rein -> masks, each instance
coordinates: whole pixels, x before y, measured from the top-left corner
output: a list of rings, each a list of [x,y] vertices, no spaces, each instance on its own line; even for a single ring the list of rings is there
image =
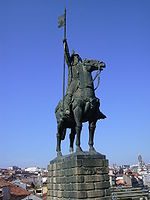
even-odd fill
[[[96,88],[94,88],[94,91],[98,89],[100,82],[100,72],[102,71],[98,70],[96,73],[95,78],[94,76],[93,82],[94,84],[94,82],[98,77],[98,80]]]

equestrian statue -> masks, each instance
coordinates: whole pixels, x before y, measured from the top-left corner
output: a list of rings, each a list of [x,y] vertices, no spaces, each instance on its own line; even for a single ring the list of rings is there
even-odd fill
[[[80,136],[82,128],[82,122],[89,122],[89,151],[95,151],[93,146],[94,134],[95,129],[97,120],[107,118],[100,110],[100,101],[95,95],[95,91],[92,76],[92,72],[96,70],[100,72],[105,68],[105,63],[102,61],[91,60],[85,59],[82,60],[78,53],[73,52],[71,56],[70,55],[66,38],[63,42],[64,42],[64,47],[65,57],[68,67],[68,79],[67,90],[63,100],[64,101],[60,100],[55,110],[56,117],[57,121],[57,147],[56,151],[58,156],[61,155],[61,140],[64,140],[67,128],[71,128],[70,139],[70,152],[73,152],[73,143],[76,134],[76,152],[82,151],[80,144]]]
[[[64,70],[65,68],[65,61],[68,66],[68,80],[66,93],[64,95],[64,87],[63,90],[63,99],[59,101],[59,102],[55,110],[56,117],[57,121],[57,146],[56,150],[57,152],[57,156],[62,156],[61,149],[61,141],[65,139],[66,131],[67,127],[71,129],[70,138],[70,152],[73,153],[73,144],[76,135],[76,152],[82,152],[80,144],[80,138],[82,127],[82,123],[87,122],[89,123],[89,151],[93,153],[96,152],[93,146],[94,144],[94,134],[96,126],[97,120],[101,119],[105,119],[106,117],[100,110],[100,101],[95,95],[95,90],[99,87],[94,88],[94,81],[97,77],[99,82],[99,78],[100,73],[105,67],[105,63],[102,61],[83,59],[75,51],[70,55],[67,41],[66,36],[66,9],[65,14],[59,17],[59,27],[64,26],[64,37],[63,41],[64,47]],[[92,78],[92,71],[97,71],[95,78]]]

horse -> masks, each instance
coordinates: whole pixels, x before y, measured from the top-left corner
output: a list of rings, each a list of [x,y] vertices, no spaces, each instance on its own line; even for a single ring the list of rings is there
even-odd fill
[[[105,119],[106,117],[103,113],[99,111],[99,108],[100,104],[99,99],[95,97],[95,98],[92,99],[88,101],[86,101],[79,99],[75,99],[72,103],[71,107],[71,111],[69,115],[64,114],[63,111],[63,101],[61,100],[58,104],[55,111],[56,115],[57,123],[57,145],[56,152],[57,150],[57,155],[60,156],[62,155],[61,150],[61,141],[65,139],[66,131],[67,127],[71,129],[71,132],[69,136],[70,138],[70,153],[74,153],[73,147],[75,136],[76,134],[76,150],[77,152],[81,152],[82,150],[80,146],[80,136],[82,128],[82,123],[87,122],[89,122],[89,141],[88,143],[90,148],[89,149],[90,152],[95,151],[94,146],[93,148],[94,142],[94,132],[96,127],[96,123],[98,119]]]
[[[77,86],[75,91],[71,95],[71,102],[69,106],[70,110],[69,114],[64,113],[65,97],[67,101],[67,93],[64,98],[64,99],[59,102],[55,110],[56,117],[57,121],[57,146],[56,150],[58,156],[61,155],[61,140],[65,140],[66,130],[67,128],[71,128],[70,139],[70,152],[73,152],[73,144],[75,136],[76,134],[76,152],[82,152],[82,150],[80,146],[80,136],[82,128],[82,123],[87,122],[89,123],[89,151],[95,151],[94,146],[93,148],[94,142],[94,134],[96,126],[97,120],[101,119],[105,119],[107,117],[101,112],[100,111],[100,103],[99,99],[95,96],[95,91],[93,82],[92,75],[91,76],[92,71],[98,70],[101,71],[105,66],[104,62],[99,62],[98,65],[94,63],[93,64],[93,60],[88,60],[90,61],[85,60],[82,64],[79,64],[79,77],[78,86]]]

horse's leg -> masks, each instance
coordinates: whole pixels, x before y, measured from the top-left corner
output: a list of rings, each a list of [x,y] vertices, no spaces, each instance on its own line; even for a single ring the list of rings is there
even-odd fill
[[[96,121],[91,121],[93,122],[89,121],[89,148],[90,146],[89,151],[95,151],[94,146],[93,148],[94,142],[94,134],[96,126]]]
[[[73,145],[75,137],[75,128],[71,128],[71,132],[69,136],[70,138],[70,153],[73,153],[74,152]]]
[[[62,156],[61,149],[61,139],[60,134],[61,133],[57,132],[57,146],[56,150],[57,152],[57,156]]]
[[[76,134],[76,152],[78,152],[82,151],[81,147],[80,146],[80,136],[82,128],[82,108],[78,106],[74,109],[73,113],[74,111],[74,117],[76,124],[75,128]]]
[[[57,153],[57,156],[62,156],[61,149],[61,136],[63,129],[62,130],[62,125],[59,124],[57,127],[57,145],[56,149]]]

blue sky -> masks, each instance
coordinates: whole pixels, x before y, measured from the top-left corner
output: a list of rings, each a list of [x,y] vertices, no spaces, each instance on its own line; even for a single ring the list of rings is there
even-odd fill
[[[101,109],[107,116],[107,120],[98,121],[95,136],[95,147],[97,151],[107,155],[110,163],[124,164],[128,164],[136,163],[138,154],[142,155],[143,159],[146,163],[150,162],[149,150],[150,136],[150,71],[150,0],[93,0],[80,1],[78,0],[67,1],[59,0],[1,0],[0,3],[0,159],[0,167],[7,167],[13,165],[17,165],[23,167],[36,165],[46,167],[50,160],[56,157],[56,121],[54,111],[57,104],[62,95],[63,52],[63,30],[57,28],[58,16],[62,15],[64,11],[65,3],[67,8],[67,38],[70,50],[74,49],[79,53],[82,58],[90,58],[104,61],[107,65],[106,69],[102,72],[100,86],[95,95],[101,99]],[[88,150],[88,131],[86,123],[83,127],[81,139],[81,143],[83,150]],[[62,150],[63,154],[68,154],[69,144],[69,138],[67,133],[66,139],[62,144]]]

